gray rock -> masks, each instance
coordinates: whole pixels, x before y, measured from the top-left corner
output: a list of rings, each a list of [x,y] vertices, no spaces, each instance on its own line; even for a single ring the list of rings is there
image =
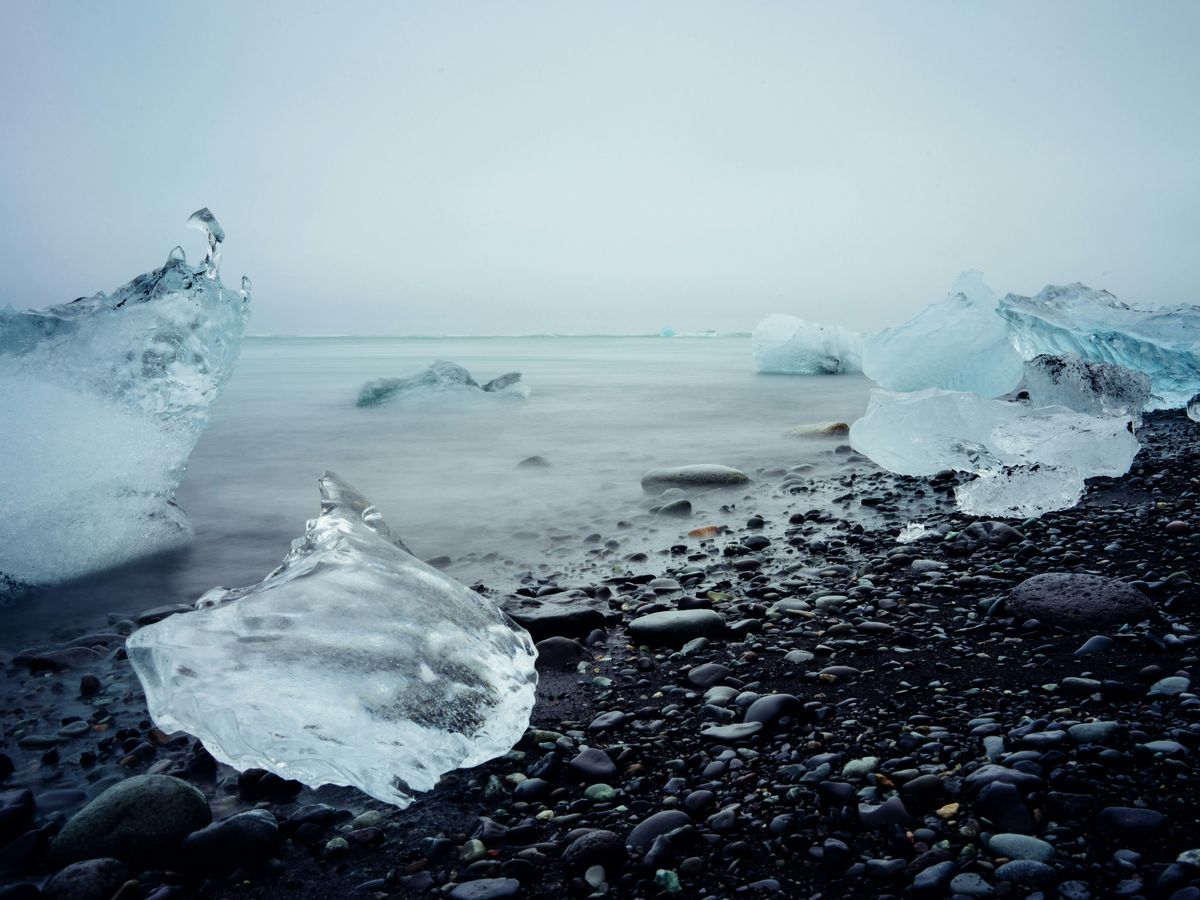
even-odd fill
[[[1096,626],[1140,621],[1153,615],[1154,607],[1150,600],[1136,589],[1121,581],[1088,574],[1054,573],[1034,576],[1011,589],[1007,603],[1007,612],[1019,619],[1037,619],[1046,624],[1077,628],[1090,628]]]
[[[697,609],[657,612],[633,620],[628,627],[630,638],[639,643],[679,646],[697,637],[722,637],[726,631],[725,621],[721,615],[712,610]]]
[[[47,900],[109,900],[129,878],[128,869],[119,860],[108,858],[98,858],[72,864],[55,874],[45,886],[41,896]]]
[[[573,637],[585,637],[594,629],[603,628],[617,617],[605,601],[578,592],[556,594],[536,598],[513,594],[503,599],[500,604],[501,609],[529,632],[535,642],[554,636]]]
[[[506,900],[520,896],[521,890],[520,882],[513,878],[485,878],[459,884],[452,889],[449,895],[453,900]]]
[[[677,499],[663,505],[659,509],[657,515],[662,516],[684,518],[690,517],[693,512],[692,503],[686,499]]]
[[[238,814],[195,831],[185,838],[182,848],[184,858],[189,865],[197,869],[225,872],[250,863],[260,862],[273,855],[279,841],[278,823],[270,811],[257,809]]]
[[[650,816],[633,829],[626,839],[626,845],[642,851],[651,846],[657,837],[684,826],[690,824],[690,817],[684,812],[680,810],[664,810]]]
[[[163,775],[142,775],[132,777],[109,788],[70,819],[51,844],[51,859],[60,865],[86,859],[113,857],[132,866],[161,864],[165,855],[174,851],[186,836],[211,823],[211,810],[202,792],[180,779]]]
[[[1054,847],[1047,842],[1038,838],[1020,834],[1002,833],[993,835],[988,842],[989,849],[994,855],[1016,860],[1033,860],[1039,862],[1047,862],[1054,856]]]
[[[646,493],[656,493],[668,487],[691,488],[726,487],[748,484],[751,480],[747,474],[737,469],[723,465],[701,464],[673,467],[666,467],[651,469],[642,476],[641,484]]]

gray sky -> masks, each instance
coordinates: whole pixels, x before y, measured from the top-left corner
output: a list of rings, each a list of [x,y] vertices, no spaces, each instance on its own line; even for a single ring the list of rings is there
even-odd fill
[[[996,290],[1032,293],[1048,282],[1084,281],[1133,302],[1199,302],[1200,256],[1200,2],[911,3],[509,2],[302,3],[8,2],[0,5],[0,305],[41,306],[114,287],[159,263],[179,241],[196,261],[203,239],[182,225],[194,208],[210,206],[228,232],[223,275],[233,286],[244,271],[255,280],[253,333],[485,333],[749,330],[761,316],[777,310],[866,330],[896,322],[941,296],[961,269],[979,267]]]

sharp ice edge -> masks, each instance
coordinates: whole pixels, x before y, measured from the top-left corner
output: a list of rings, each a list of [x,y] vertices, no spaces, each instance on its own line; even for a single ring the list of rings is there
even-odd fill
[[[760,321],[752,334],[752,345],[758,371],[767,374],[780,374],[825,375],[862,372],[862,335],[834,325],[820,325],[790,315],[773,314]]]
[[[258,767],[314,787],[324,784],[352,785],[375,797],[403,808],[451,769],[476,765],[508,751],[525,732],[536,696],[535,650],[529,635],[487,599],[413,557],[396,540],[373,505],[331,472],[321,479],[322,510],[277,569],[258,584],[232,591],[217,588],[202,597],[196,611],[177,615],[137,631],[127,642],[130,660],[143,685],[153,720],[167,732],[184,730],[200,738],[212,756],[239,769]]]
[[[453,362],[439,360],[413,375],[400,378],[385,378],[368,381],[361,389],[355,405],[361,407],[372,407],[407,399],[435,399],[440,401],[451,395],[463,397],[479,397],[490,395],[521,399],[527,398],[531,392],[527,386],[520,383],[521,372],[509,372],[481,385],[471,375],[467,369]]]
[[[1032,406],[1064,406],[1072,410],[1103,416],[1126,416],[1140,424],[1141,414],[1151,395],[1151,378],[1146,374],[1115,364],[1085,361],[1075,354],[1058,355],[1042,354],[1024,363],[1025,385]]]
[[[1189,400],[1186,409],[1187,416],[1193,421],[1200,422],[1200,394],[1197,394]]]
[[[928,306],[902,325],[882,330],[865,338],[863,353],[863,372],[881,386],[891,391],[910,392],[930,387],[976,393],[986,397],[995,397],[1009,392],[1019,384],[1022,374],[1022,358],[1012,346],[1006,333],[1004,321],[996,314],[997,295],[986,285],[980,272],[970,269],[958,276],[944,300]]]
[[[999,302],[999,314],[1006,320],[1009,337],[1022,355],[1029,359],[1039,354],[1073,353],[1088,361],[1114,364],[1145,373],[1151,380],[1152,393],[1147,409],[1182,408],[1200,389],[1200,306],[1182,305],[1141,309],[1118,301],[1112,294],[1077,283],[1064,286],[1048,286],[1033,298],[1009,294]]]
[[[6,487],[0,494],[0,583],[44,584],[60,581],[184,544],[191,535],[190,525],[173,500],[188,458],[237,359],[249,309],[239,293],[227,290],[205,267],[190,268],[181,251],[172,251],[162,268],[143,274],[115,291],[36,311],[0,310],[0,422],[4,422],[0,456]]]
[[[1119,477],[1127,472],[1139,448],[1129,416],[1098,417],[1059,406],[1032,408],[1020,403],[986,399],[976,394],[931,388],[909,394],[874,390],[865,415],[850,427],[850,444],[887,470],[906,475],[927,476],[947,469],[975,474],[980,478],[960,487],[956,493],[961,508],[976,515],[1011,515],[1026,517],[1071,506],[1078,501],[1085,478],[1100,476]]]

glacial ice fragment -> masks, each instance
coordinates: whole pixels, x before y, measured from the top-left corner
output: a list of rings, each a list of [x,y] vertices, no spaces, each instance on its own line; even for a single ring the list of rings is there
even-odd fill
[[[101,293],[47,309],[18,312],[9,307],[0,311],[0,463],[6,483],[0,495],[0,583],[44,584],[56,582],[181,545],[191,536],[190,525],[173,500],[189,455],[206,424],[211,408],[234,369],[249,309],[241,296],[173,250],[163,266],[132,280],[109,296]]]
[[[903,394],[874,390],[865,415],[851,426],[850,443],[858,451],[892,472],[923,477],[948,469],[976,474],[980,477],[959,487],[956,494],[961,507],[976,515],[1017,515],[1025,517],[1071,506],[1079,499],[1085,478],[1101,476],[1117,477],[1127,472],[1139,448],[1129,417],[1098,417],[1058,407],[1032,409],[1020,403],[986,399],[976,394],[933,389]]]
[[[1189,400],[1186,409],[1187,416],[1193,421],[1200,422],[1200,394],[1197,394]]]
[[[759,373],[771,374],[826,375],[862,372],[862,336],[839,326],[811,323],[791,315],[773,314],[760,321],[753,332],[752,347]]]
[[[1022,375],[1022,358],[1012,346],[1007,335],[1004,320],[997,315],[997,296],[983,281],[981,273],[972,269],[961,274],[942,301],[928,306],[902,325],[886,329],[865,338],[863,350],[863,373],[890,391],[909,392],[932,387],[948,390],[973,392],[989,398],[1001,395],[1017,387]]]
[[[1112,294],[1077,283],[1064,286],[1048,286],[1033,298],[1009,294],[1000,301],[999,312],[1007,322],[1008,334],[1015,347],[1028,359],[1040,354],[1074,353],[1088,361],[1116,364],[1149,375],[1152,394],[1147,409],[1182,408],[1200,389],[1200,306],[1184,305],[1141,309],[1118,301]]]
[[[320,479],[322,509],[276,570],[258,584],[235,590],[214,589],[199,599],[196,611],[179,614],[135,632],[126,643],[130,660],[142,683],[153,720],[167,732],[182,730],[197,736],[214,757],[239,769],[258,767],[315,787],[324,784],[350,785],[403,809],[412,802],[414,792],[430,790],[445,771],[477,765],[509,750],[524,735],[535,700],[535,650],[530,636],[487,599],[412,556],[396,540],[373,505],[333,473]]]
[[[205,271],[209,278],[218,278],[221,254],[220,247],[225,238],[225,232],[207,207],[206,207],[192,214],[187,221],[187,226],[204,232],[207,238],[208,248],[205,263]]]
[[[1140,422],[1141,413],[1150,396],[1152,382],[1146,374],[1115,364],[1085,361],[1074,353],[1059,355],[1041,354],[1025,362],[1025,386],[1034,407],[1063,406],[1076,411],[1105,416],[1128,416]]]
[[[524,399],[530,392],[527,386],[520,384],[521,372],[506,373],[480,386],[466,368],[452,362],[439,360],[414,375],[401,378],[376,379],[365,383],[361,389],[355,405],[362,407],[372,407],[407,398],[444,398],[452,393],[461,396],[474,396],[486,394]]]

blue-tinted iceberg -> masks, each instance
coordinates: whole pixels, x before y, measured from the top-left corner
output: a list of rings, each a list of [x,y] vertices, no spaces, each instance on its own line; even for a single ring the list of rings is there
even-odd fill
[[[309,785],[350,785],[401,808],[412,802],[413,792],[430,790],[445,771],[479,764],[511,749],[528,725],[536,691],[535,652],[530,636],[487,599],[412,556],[390,531],[376,508],[332,472],[320,480],[322,510],[277,569],[258,584],[237,590],[213,589],[198,600],[198,610],[174,616],[134,633],[127,642],[130,660],[144,686],[151,715],[162,729],[196,734],[214,757],[239,769],[258,767]]]
[[[523,399],[531,393],[528,386],[520,383],[521,372],[509,372],[481,385],[471,375],[467,369],[453,362],[439,360],[413,375],[400,378],[377,379],[364,384],[355,403],[360,407],[375,407],[402,400],[416,400],[433,398],[444,399],[449,396],[474,397],[492,396]]]
[[[812,323],[790,315],[773,314],[760,321],[753,332],[752,347],[759,373],[775,374],[824,375],[862,372],[862,335],[838,326]]]
[[[974,392],[987,398],[1008,393],[1019,384],[1022,376],[1022,357],[1013,347],[1006,333],[1004,320],[997,315],[997,296],[983,281],[981,273],[971,270],[959,275],[945,299],[927,307],[902,325],[866,337],[863,349],[863,371],[872,380],[890,391],[909,392],[932,387],[948,390]]]
[[[1100,476],[1119,477],[1127,472],[1139,447],[1128,416],[1094,416],[1060,407],[1031,408],[1021,403],[987,399],[972,393],[931,389],[903,394],[874,390],[865,415],[850,427],[850,444],[887,470],[906,475],[927,476],[947,469],[978,475],[955,492],[960,508],[971,514],[1022,518],[1073,506],[1083,494],[1085,478]]]
[[[173,499],[190,453],[205,426],[211,407],[234,369],[248,315],[248,289],[234,292],[222,286],[217,268],[222,230],[206,209],[190,220],[209,235],[209,255],[200,267],[191,267],[177,247],[162,267],[142,275],[115,291],[36,311],[0,310],[0,462],[5,488],[0,494],[0,584],[50,584],[183,544],[190,536],[190,526]]]
[[[1048,286],[1033,298],[1009,294],[1000,301],[999,311],[1007,322],[1009,338],[1026,359],[1041,354],[1074,353],[1088,361],[1110,363],[1145,373],[1150,377],[1152,393],[1147,409],[1182,408],[1200,389],[1200,307],[1188,305],[1140,309],[1120,302],[1111,294],[1078,283],[1064,286]]]
[[[1042,353],[1025,363],[1025,385],[1031,405],[1036,407],[1063,406],[1075,411],[1096,415],[1129,417],[1140,423],[1141,414],[1152,393],[1149,375],[1115,364],[1085,361],[1075,354],[1051,355]]]

